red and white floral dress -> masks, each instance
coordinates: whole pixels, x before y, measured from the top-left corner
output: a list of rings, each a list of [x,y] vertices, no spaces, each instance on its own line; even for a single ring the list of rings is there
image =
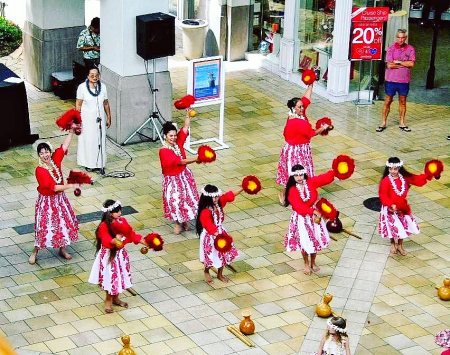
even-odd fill
[[[318,224],[314,222],[314,217],[313,213],[315,204],[319,196],[317,190],[320,187],[330,184],[334,179],[334,172],[331,170],[326,173],[308,179],[302,191],[300,184],[297,184],[289,190],[288,198],[293,210],[290,220],[289,227],[286,235],[284,244],[287,251],[300,251],[309,254],[314,254],[323,249],[328,248],[330,237],[323,218]]]
[[[298,164],[302,165],[306,169],[308,177],[314,176],[314,168],[310,143],[311,138],[315,135],[315,131],[311,125],[305,113],[307,108],[310,104],[310,100],[303,96],[301,99],[304,109],[304,116],[301,116],[290,114],[287,120],[284,130],[285,144],[281,151],[277,168],[276,183],[283,186],[286,186],[292,167]]]
[[[398,174],[398,178],[394,178],[390,175],[383,178],[380,184],[379,191],[379,195],[382,206],[380,211],[378,229],[382,238],[394,238],[395,240],[407,238],[411,234],[419,234],[420,230],[417,222],[411,211],[406,199],[409,189],[409,185],[422,186],[426,184],[427,179],[425,174],[416,175],[412,174],[408,177]],[[389,213],[389,207],[394,204],[397,208],[397,212]]]
[[[225,217],[223,209],[228,202],[233,202],[235,198],[234,192],[230,191],[219,197],[221,207],[216,205],[212,208],[207,208],[203,209],[200,215],[200,221],[203,227],[200,237],[199,255],[200,261],[204,263],[204,267],[207,268],[211,267],[220,268],[230,264],[238,256],[238,252],[233,242],[231,249],[226,252],[220,252],[216,250],[214,246],[215,235],[216,231],[220,234],[227,231],[222,224]]]
[[[184,150],[183,145],[188,135],[182,128],[178,133],[175,147],[166,146],[160,149],[159,154],[163,177],[162,181],[163,195],[163,205],[165,218],[180,223],[184,223],[196,218],[198,206],[199,196],[194,176],[190,169],[185,165],[179,165],[180,161],[186,158],[186,154]]]
[[[110,295],[117,295],[132,287],[132,282],[131,267],[128,253],[125,248],[125,245],[131,242],[138,244],[143,236],[133,232],[122,241],[123,245],[120,249],[110,243],[115,236],[111,235],[110,231],[106,222],[102,222],[99,226],[96,237],[101,239],[101,248],[97,253],[90,274],[88,281],[89,283],[98,285]],[[129,225],[125,218],[121,217],[112,221],[112,224],[119,223]],[[112,249],[116,249],[116,254],[111,261],[110,258]]]
[[[38,166],[35,171],[35,175],[38,182],[38,197],[35,206],[35,247],[40,250],[46,248],[64,248],[78,240],[78,222],[72,207],[64,191],[56,192],[55,186],[64,184],[61,166],[62,161],[66,153],[61,146],[55,150],[52,155],[52,159],[55,165],[51,173],[43,165]]]

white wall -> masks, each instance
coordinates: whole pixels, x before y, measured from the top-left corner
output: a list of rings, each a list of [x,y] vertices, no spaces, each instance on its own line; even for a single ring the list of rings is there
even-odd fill
[[[168,13],[168,0],[110,0],[101,2],[101,64],[113,71],[121,76],[127,76],[140,75],[145,73],[144,60],[136,54],[136,16],[141,15],[158,12]],[[156,68],[157,72],[164,71],[168,69],[167,58],[156,59]],[[152,68],[151,62],[149,64],[151,72]]]
[[[85,0],[26,0],[26,20],[34,24],[42,29],[53,29],[80,26],[85,24],[85,15],[84,6]]]

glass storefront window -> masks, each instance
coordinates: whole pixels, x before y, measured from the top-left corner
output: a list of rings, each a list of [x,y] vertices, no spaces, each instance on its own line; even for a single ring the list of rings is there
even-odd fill
[[[300,17],[298,33],[298,37],[300,41],[300,53],[299,72],[310,69],[314,66],[318,67],[319,77],[319,83],[326,85],[328,78],[328,62],[332,55],[334,19],[335,0],[300,0]]]
[[[277,47],[277,41],[281,39],[284,27],[284,20],[285,0],[255,0],[253,8],[253,27],[251,42],[252,50],[257,49],[262,41],[266,41],[271,44],[270,49],[274,53],[280,49],[273,46]]]

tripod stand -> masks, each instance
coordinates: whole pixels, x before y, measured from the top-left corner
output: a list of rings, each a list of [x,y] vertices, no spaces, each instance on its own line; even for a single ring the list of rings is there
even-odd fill
[[[153,79],[152,77],[153,84],[149,82],[152,94],[152,101],[153,99],[152,108],[152,112],[148,119],[131,134],[122,144],[123,147],[125,145],[137,134],[148,139],[152,142],[156,142],[158,140],[155,138],[155,130],[161,143],[163,140],[161,134],[156,124],[157,121],[162,125],[159,115],[157,111],[156,98],[156,92],[159,90],[155,88],[156,80],[156,70],[155,59],[152,59],[153,71]],[[151,122],[152,124],[152,138],[149,137],[140,132],[146,125]],[[147,65],[146,66],[146,73],[148,79],[148,74]]]

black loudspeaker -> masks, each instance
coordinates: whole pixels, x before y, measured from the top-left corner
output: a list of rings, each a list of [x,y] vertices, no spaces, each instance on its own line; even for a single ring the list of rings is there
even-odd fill
[[[136,31],[137,53],[140,56],[145,60],[149,60],[163,57],[175,55],[175,17],[159,12],[158,13],[136,16]]]

